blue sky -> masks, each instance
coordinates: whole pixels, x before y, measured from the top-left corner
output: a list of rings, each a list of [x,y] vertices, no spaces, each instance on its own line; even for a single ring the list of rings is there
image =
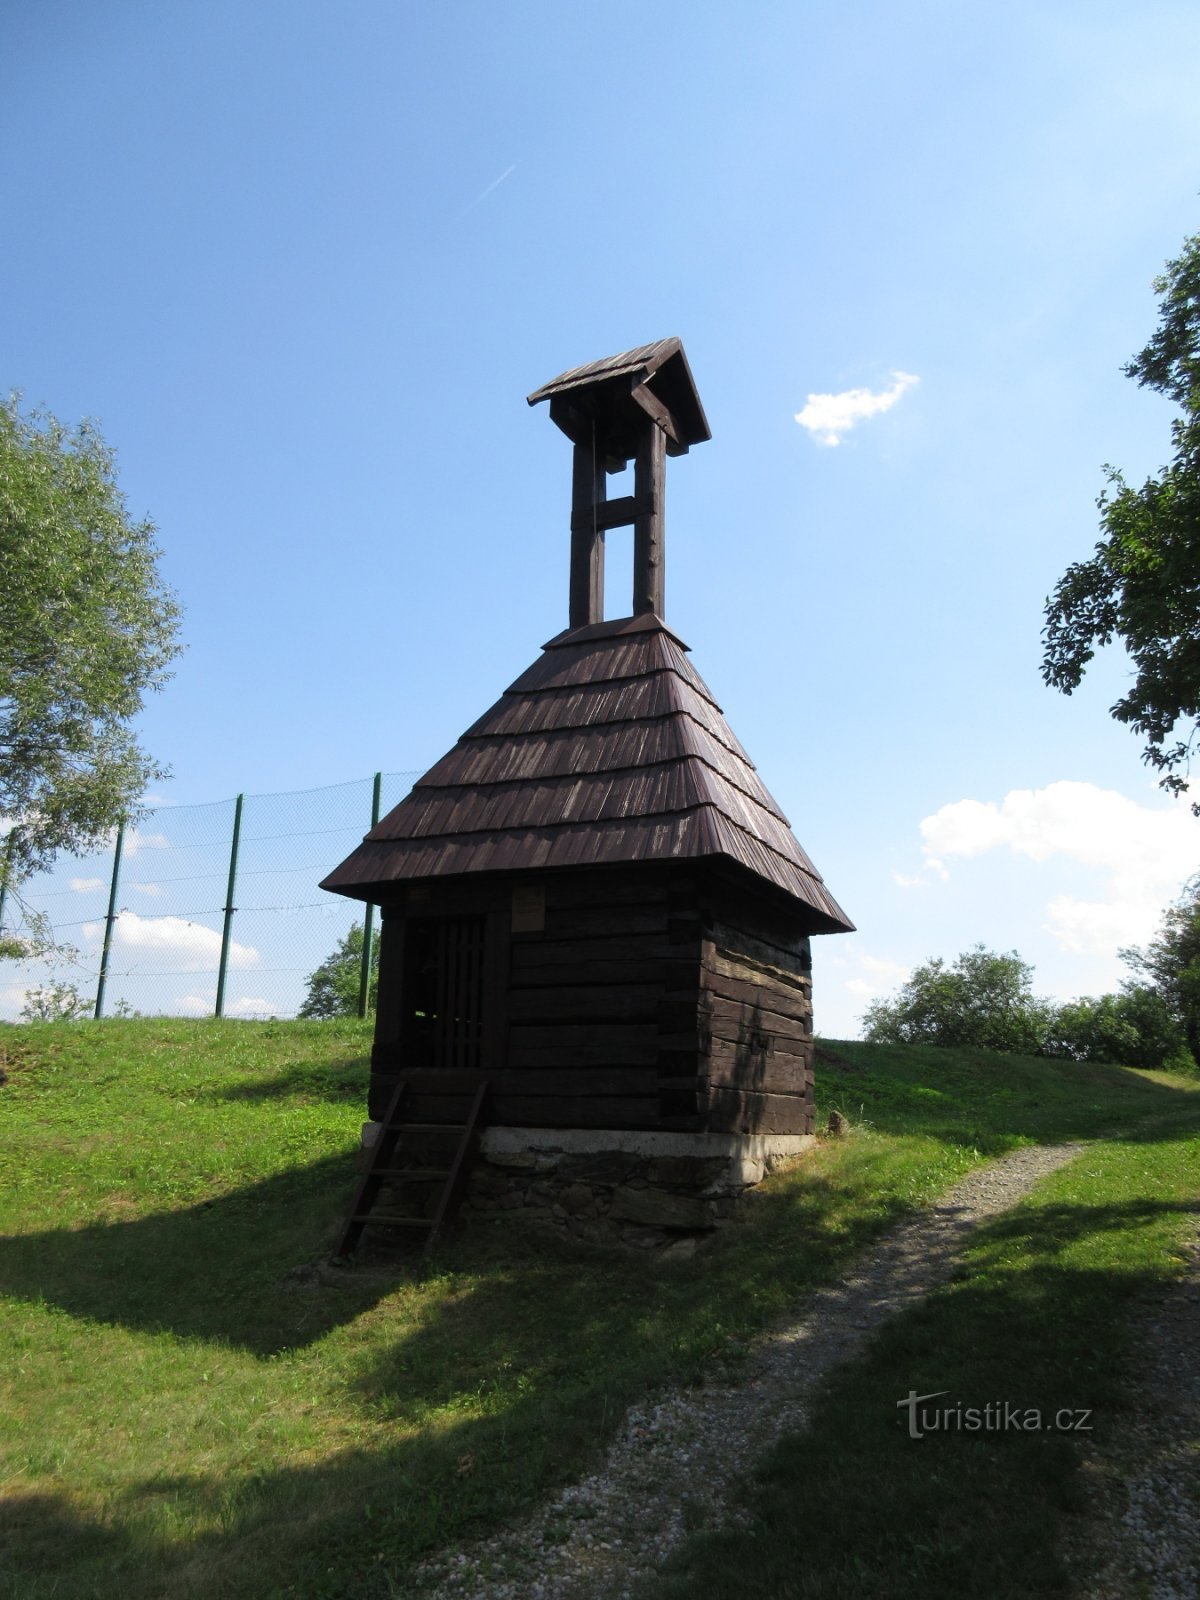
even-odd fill
[[[158,522],[165,573],[185,603],[187,654],[143,718],[146,743],[174,772],[162,793],[181,805],[429,766],[565,624],[569,448],[524,394],[566,367],[673,332],[683,336],[714,436],[669,470],[667,616],[859,932],[817,950],[817,1026],[845,1036],[871,994],[889,991],[914,962],[982,942],[1023,952],[1049,993],[1098,992],[1119,977],[1116,947],[1141,939],[1200,856],[1200,826],[1157,792],[1132,738],[1106,716],[1127,669],[1114,651],[1070,700],[1047,691],[1038,673],[1043,598],[1068,563],[1091,552],[1103,461],[1139,477],[1167,459],[1170,409],[1120,373],[1156,320],[1150,280],[1200,222],[1200,13],[1192,3],[1103,4],[689,4],[271,3],[8,0],[0,16],[1,384],[70,421],[94,416],[115,448],[131,509]],[[831,443],[796,422],[812,395],[897,395]]]

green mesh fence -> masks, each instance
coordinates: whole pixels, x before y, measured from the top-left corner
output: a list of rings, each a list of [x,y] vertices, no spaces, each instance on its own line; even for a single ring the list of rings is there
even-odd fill
[[[229,920],[222,1002],[225,1017],[294,1017],[306,997],[309,977],[356,923],[363,926],[364,907],[317,888],[320,879],[352,850],[371,825],[374,779],[368,778],[316,790],[244,797],[232,902],[227,901],[236,801],[190,806],[159,806],[124,833],[104,982],[103,1014],[213,1015],[216,1009],[223,938]],[[103,853],[84,858],[60,858],[51,871],[28,880],[6,905],[3,932],[20,935],[34,913],[47,921],[60,952],[49,960],[0,965],[0,1020],[18,1020],[33,995],[58,985],[67,1004],[74,994],[91,1014],[100,982],[116,842]],[[381,774],[381,815],[406,795],[417,772]]]

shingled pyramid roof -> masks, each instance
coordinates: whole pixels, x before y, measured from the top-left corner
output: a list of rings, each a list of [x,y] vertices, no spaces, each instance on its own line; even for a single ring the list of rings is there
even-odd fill
[[[813,932],[850,931],[853,926],[829,893],[687,655],[687,647],[653,613],[573,629],[548,642],[542,655],[418,782],[409,794],[323,882],[322,888],[378,902],[395,883],[482,872],[516,872],[717,858],[732,862],[810,908]]]

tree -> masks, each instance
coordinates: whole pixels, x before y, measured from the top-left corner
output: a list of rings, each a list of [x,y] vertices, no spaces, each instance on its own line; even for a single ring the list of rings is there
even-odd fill
[[[1147,947],[1121,950],[1121,958],[1147,980],[1160,997],[1183,1034],[1192,1057],[1200,1065],[1200,874],[1186,884],[1177,902],[1165,912],[1159,932]]]
[[[319,1019],[357,1015],[361,978],[364,932],[362,925],[355,923],[338,943],[333,952],[308,976],[306,997],[297,1014],[302,1018]],[[377,997],[379,957],[379,944],[377,938],[372,945],[368,994],[368,1009],[374,1009]]]
[[[879,1043],[926,1043],[944,1047],[972,1047],[1029,1054],[1043,1051],[1054,1009],[1032,994],[1032,970],[1014,951],[1004,954],[989,952],[981,943],[958,957],[950,968],[938,957],[916,968],[892,999],[872,1002],[863,1017],[865,1039]]]
[[[1138,1068],[1191,1068],[1191,1063],[1182,1031],[1165,1000],[1156,988],[1143,984],[1124,984],[1119,994],[1107,994],[1095,999],[1087,996],[1064,1004],[1055,1013],[1045,1053],[1081,1061],[1117,1063]]]
[[[1120,638],[1134,664],[1133,684],[1111,709],[1112,716],[1145,738],[1143,758],[1163,774],[1162,786],[1174,794],[1186,790],[1190,751],[1200,729],[1200,234],[1185,240],[1182,252],[1153,283],[1160,300],[1159,325],[1147,346],[1122,369],[1140,384],[1166,395],[1182,409],[1172,424],[1173,461],[1138,489],[1130,486],[1119,471],[1106,465],[1107,485],[1098,500],[1103,537],[1090,560],[1070,566],[1047,602],[1042,673],[1046,683],[1069,695],[1078,685],[1097,648]]]
[[[147,691],[160,688],[180,647],[176,641],[180,608],[159,577],[153,523],[131,521],[115,478],[114,457],[90,422],[70,431],[48,413],[22,414],[16,395],[0,402],[0,816],[9,824],[0,869],[10,886],[48,863],[60,849],[78,853],[97,846],[136,806],[148,783],[164,775],[140,747],[130,727]]]

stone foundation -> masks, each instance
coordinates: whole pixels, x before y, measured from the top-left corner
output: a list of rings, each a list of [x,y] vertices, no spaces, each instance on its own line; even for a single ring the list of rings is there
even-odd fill
[[[753,1135],[493,1127],[486,1130],[462,1212],[463,1220],[519,1218],[556,1228],[588,1242],[648,1249],[669,1248],[676,1254],[690,1253],[699,1241],[732,1219],[739,1199],[774,1170],[791,1163],[816,1142],[812,1135]],[[364,1148],[373,1144],[378,1125],[370,1122],[363,1129]]]

